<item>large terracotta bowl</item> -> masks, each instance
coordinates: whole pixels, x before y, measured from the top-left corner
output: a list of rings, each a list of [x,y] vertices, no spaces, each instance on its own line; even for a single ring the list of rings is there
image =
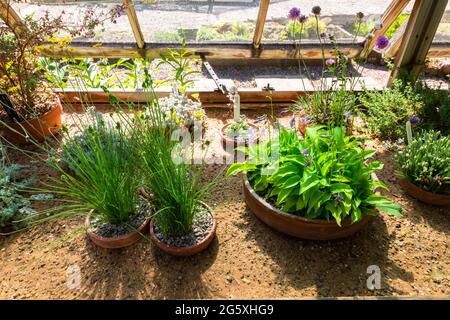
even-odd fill
[[[109,238],[100,236],[96,234],[92,231],[89,228],[91,224],[91,216],[87,216],[85,222],[87,229],[87,235],[94,243],[100,247],[110,249],[122,248],[130,246],[139,241],[142,237],[142,235],[148,234],[149,225],[151,218],[147,218],[143,224],[136,230],[122,236]]]
[[[450,195],[438,194],[426,191],[418,187],[408,180],[401,178],[399,182],[404,191],[409,195],[425,203],[434,205],[443,206],[450,204]]]
[[[210,245],[214,238],[216,233],[216,220],[213,214],[212,210],[209,206],[202,202],[202,205],[207,208],[212,218],[213,225],[208,234],[203,240],[196,244],[192,246],[181,247],[177,247],[171,246],[159,240],[156,236],[154,230],[154,219],[150,223],[150,237],[158,248],[172,255],[179,256],[190,256],[194,255],[203,251]]]
[[[247,175],[243,175],[243,183],[245,200],[247,205],[256,216],[262,221],[277,231],[299,238],[313,240],[330,240],[342,238],[350,236],[363,228],[373,217],[366,215],[357,223],[352,224],[349,218],[345,219],[340,226],[334,221],[308,219],[303,217],[284,212],[274,207],[256,193],[251,186],[246,176]]]
[[[16,144],[21,144],[30,143],[30,139],[38,142],[42,142],[47,138],[52,137],[59,132],[62,126],[61,116],[62,112],[62,106],[59,97],[57,97],[56,102],[52,109],[39,117],[27,120],[20,123],[6,122],[6,125],[1,125],[0,130],[2,135],[10,142]]]

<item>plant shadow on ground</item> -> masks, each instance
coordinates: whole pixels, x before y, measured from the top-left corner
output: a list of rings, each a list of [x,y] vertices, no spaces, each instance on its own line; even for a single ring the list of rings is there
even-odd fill
[[[318,296],[334,297],[343,296],[387,295],[391,289],[385,278],[404,280],[409,282],[413,280],[412,274],[402,269],[388,258],[388,251],[390,239],[387,229],[386,224],[381,217],[376,217],[362,230],[350,237],[331,241],[316,241],[302,240],[283,234],[272,229],[256,218],[251,211],[247,208],[243,214],[248,223],[237,228],[246,228],[246,240],[250,241],[254,240],[259,248],[279,266],[283,284],[298,289],[316,286]],[[367,279],[374,273],[368,271],[368,267],[373,265],[379,267],[381,272],[381,289],[372,291],[367,288]],[[278,248],[274,248],[273,244],[277,244]]]
[[[92,244],[90,240],[86,238],[86,248],[88,252],[88,258],[83,261],[80,267],[82,273],[90,274],[83,286],[89,299],[139,299],[150,297],[157,299],[203,298],[212,297],[202,279],[202,273],[208,269],[214,262],[218,249],[218,243],[217,239],[203,252],[191,257],[175,257],[163,252],[151,243],[149,239],[143,239],[138,243],[130,247],[121,249],[103,249]],[[153,266],[148,269],[148,265]]]

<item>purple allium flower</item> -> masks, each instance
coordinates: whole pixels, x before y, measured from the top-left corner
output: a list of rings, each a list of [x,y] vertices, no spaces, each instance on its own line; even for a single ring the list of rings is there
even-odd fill
[[[381,50],[387,47],[389,43],[389,41],[388,37],[384,35],[380,35],[376,40],[376,48]]]
[[[328,67],[334,67],[336,63],[336,60],[332,58],[330,58],[325,61],[325,62]]]
[[[304,167],[305,169],[309,167],[310,165],[311,167],[311,161],[309,160],[305,163]]]
[[[317,16],[321,14],[321,7],[319,6],[314,6],[312,9],[312,13]]]
[[[416,115],[414,115],[410,117],[409,120],[411,124],[416,124],[420,122],[420,118]]]
[[[302,152],[302,153],[306,158],[308,155],[309,154],[307,149],[304,149]]]
[[[306,15],[301,14],[298,19],[299,22],[303,24],[304,23],[305,23],[308,18]]]
[[[290,121],[289,122],[290,127],[293,128],[295,127],[296,122],[295,117],[291,117]]]
[[[326,32],[322,32],[322,34],[321,32],[319,36],[321,37],[319,38],[325,39],[329,36],[328,35]]]
[[[300,18],[301,12],[299,8],[297,7],[293,7],[289,10],[288,14],[288,18],[291,20],[296,20]]]

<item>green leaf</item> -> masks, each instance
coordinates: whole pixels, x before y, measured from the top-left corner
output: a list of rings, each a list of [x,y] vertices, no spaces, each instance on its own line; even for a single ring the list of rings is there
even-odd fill
[[[317,177],[316,175],[311,175],[305,180],[301,183],[301,185],[299,195],[303,194],[304,193],[311,188],[317,185],[320,181]]]
[[[296,175],[294,175],[288,179],[283,183],[282,188],[287,188],[285,189],[291,188],[299,184],[300,182],[300,176]]]
[[[250,171],[256,169],[256,165],[255,164],[243,163],[233,163],[228,169],[226,175],[228,176],[235,175],[240,172],[245,171]]]

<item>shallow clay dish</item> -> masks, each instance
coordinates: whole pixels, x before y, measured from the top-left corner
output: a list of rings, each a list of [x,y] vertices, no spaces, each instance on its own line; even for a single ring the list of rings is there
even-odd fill
[[[357,223],[351,224],[351,220],[348,218],[343,221],[340,226],[334,221],[307,219],[303,217],[284,212],[274,207],[256,193],[252,188],[246,176],[247,175],[243,175],[243,183],[245,200],[247,205],[256,216],[262,221],[277,231],[299,238],[313,240],[330,240],[342,238],[352,235],[364,227],[373,217],[366,215]]]
[[[407,180],[402,178],[399,182],[405,192],[409,195],[425,203],[435,205],[444,206],[450,204],[450,195],[446,195],[433,193],[422,189]]]

